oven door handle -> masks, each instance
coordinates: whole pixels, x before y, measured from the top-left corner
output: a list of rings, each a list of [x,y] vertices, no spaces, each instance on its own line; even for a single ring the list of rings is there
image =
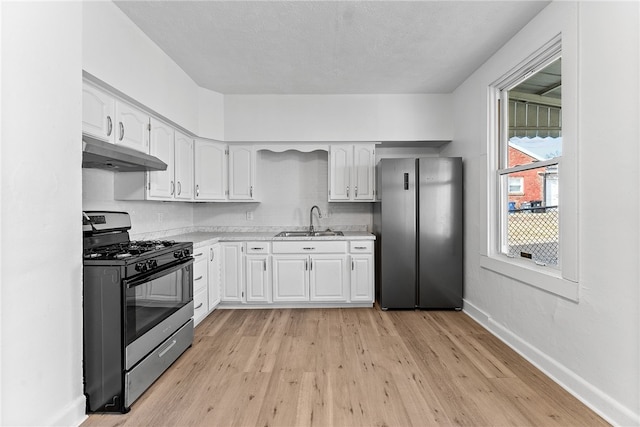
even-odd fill
[[[132,288],[151,281],[172,273],[176,271],[180,270],[194,263],[194,258],[190,257],[185,261],[181,261],[177,264],[174,264],[169,267],[165,268],[161,270],[155,271],[150,274],[136,277],[130,280],[123,280],[123,284],[128,288]]]

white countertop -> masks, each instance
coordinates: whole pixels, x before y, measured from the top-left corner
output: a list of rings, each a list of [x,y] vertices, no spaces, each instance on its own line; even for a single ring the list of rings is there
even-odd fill
[[[184,242],[193,242],[194,248],[198,247],[205,246],[219,242],[248,241],[283,241],[304,240],[302,241],[313,240],[318,241],[322,240],[337,241],[364,240],[375,240],[375,235],[368,232],[354,231],[344,231],[344,236],[324,236],[282,237],[275,237],[277,233],[271,232],[260,232],[245,231],[241,232],[193,232],[168,236],[165,237],[166,239]]]

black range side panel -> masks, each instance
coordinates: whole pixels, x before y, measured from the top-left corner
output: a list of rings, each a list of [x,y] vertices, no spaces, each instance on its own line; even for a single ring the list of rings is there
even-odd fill
[[[84,268],[83,310],[84,330],[84,385],[88,411],[120,411],[124,402],[123,395],[123,369],[121,309],[122,305],[121,272],[120,266],[92,266]]]

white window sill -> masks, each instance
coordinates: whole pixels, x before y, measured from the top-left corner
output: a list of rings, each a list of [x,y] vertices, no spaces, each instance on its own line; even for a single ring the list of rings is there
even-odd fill
[[[481,267],[499,274],[506,276],[523,283],[559,296],[578,303],[578,291],[579,287],[578,283],[562,278],[561,273],[555,270],[542,271],[534,266],[504,257],[499,257],[481,256],[480,263]]]

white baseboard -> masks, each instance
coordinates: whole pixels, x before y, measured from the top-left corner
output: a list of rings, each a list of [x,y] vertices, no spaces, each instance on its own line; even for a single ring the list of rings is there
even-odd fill
[[[640,426],[640,414],[634,412],[579,376],[568,368],[530,344],[496,321],[488,314],[468,301],[464,299],[463,311],[491,333],[502,341],[575,397],[611,424],[619,426]]]
[[[51,421],[45,424],[49,426],[78,426],[84,422],[87,418],[86,411],[86,396],[81,395],[60,411],[51,417]]]

